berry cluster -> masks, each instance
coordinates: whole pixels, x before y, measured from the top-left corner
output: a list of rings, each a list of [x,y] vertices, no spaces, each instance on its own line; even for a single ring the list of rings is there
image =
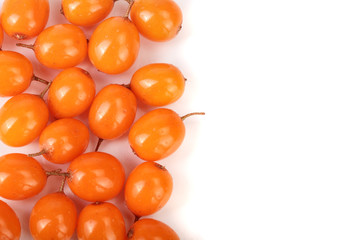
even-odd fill
[[[62,70],[51,82],[34,75],[32,64],[22,53],[0,50],[0,97],[12,97],[0,108],[0,140],[10,147],[22,147],[39,139],[39,152],[30,154],[12,153],[0,157],[0,198],[12,200],[24,200],[39,194],[45,187],[48,177],[57,176],[63,179],[58,192],[48,194],[38,200],[31,212],[29,223],[30,232],[34,239],[70,239],[76,231],[77,239],[179,239],[178,235],[167,225],[157,220],[141,217],[150,215],[160,210],[170,198],[173,187],[172,177],[165,167],[155,162],[169,156],[179,148],[185,136],[184,121],[188,116],[205,114],[200,112],[191,113],[181,117],[171,109],[160,108],[147,112],[134,123],[137,110],[137,100],[149,106],[162,107],[177,101],[183,94],[186,80],[178,68],[170,64],[162,63],[149,64],[137,70],[128,85],[112,84],[106,86],[96,94],[96,82],[86,70],[76,67],[88,56],[95,69],[107,74],[120,74],[130,68],[137,58],[140,46],[140,34],[153,41],[167,41],[173,39],[181,29],[182,15],[180,8],[173,0],[125,0],[129,5],[125,15],[106,19],[117,0],[62,0],[61,12],[71,24],[59,24],[45,28],[49,15],[49,0],[4,0],[1,11],[0,47],[3,40],[3,31],[17,41],[36,38],[35,43],[30,45],[17,42],[17,46],[32,49],[38,61],[47,68]],[[102,141],[116,139],[128,133],[129,146],[137,156],[145,161],[134,168],[126,180],[124,166],[116,157],[99,151]],[[21,225],[14,211],[4,202],[0,200],[0,239],[20,239]],[[108,201],[118,196],[123,189],[125,204],[135,217],[135,223],[127,231],[123,217],[118,207]],[[82,209],[78,217],[74,202],[64,192],[65,183],[77,197],[91,203]],[[35,156],[42,156],[53,164],[70,164],[67,171],[57,170],[48,171],[36,160]],[[24,93],[33,80],[45,84],[44,90],[37,95]],[[91,26],[99,23],[89,41],[79,26]],[[95,134],[99,140],[93,152],[86,152],[91,134]],[[88,110],[88,126],[76,118]],[[57,119],[48,125],[50,115]]]

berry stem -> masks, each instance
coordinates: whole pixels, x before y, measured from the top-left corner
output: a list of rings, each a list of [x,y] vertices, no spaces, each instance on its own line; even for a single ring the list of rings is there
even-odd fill
[[[99,138],[95,149],[95,152],[98,152],[100,146],[104,140],[105,139]]]
[[[45,80],[34,75],[32,79],[33,81],[37,81],[46,85],[50,83],[49,81]]]
[[[183,121],[187,118],[194,115],[205,115],[205,112],[192,112],[194,113],[190,113],[185,115],[181,117],[182,122]]]
[[[141,217],[142,216],[133,215],[135,216],[134,223],[136,223]]]
[[[131,89],[130,84],[131,83],[127,84],[122,84],[120,85],[129,89]]]
[[[46,149],[45,149],[41,150],[41,151],[36,153],[28,154],[29,157],[35,157],[43,155],[48,153]]]
[[[64,189],[67,177],[66,174],[63,178],[61,185],[59,189],[59,192],[64,193]]]
[[[57,170],[50,171],[46,171],[46,175],[49,176],[59,176],[70,177],[70,173],[68,172],[62,172],[62,170],[61,169],[57,169]]]
[[[124,16],[124,18],[128,18],[130,14],[131,9],[135,1],[136,0],[126,0],[124,1],[128,2],[129,6]]]
[[[49,89],[51,85],[51,82],[48,82],[47,86],[45,88],[39,95],[40,98],[44,99],[45,94],[46,94]]]
[[[16,43],[16,46],[28,48],[34,50],[34,44],[30,44]]]

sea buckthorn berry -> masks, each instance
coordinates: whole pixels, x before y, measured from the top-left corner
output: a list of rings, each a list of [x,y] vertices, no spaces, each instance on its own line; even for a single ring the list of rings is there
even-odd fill
[[[174,66],[170,64],[160,63],[155,64],[150,64],[143,67],[136,71],[132,77],[130,87],[131,89],[137,97],[139,99],[146,104],[153,106],[164,106],[174,102],[178,100],[182,95],[184,91],[185,84],[185,80],[182,74],[179,69]]]
[[[58,24],[45,29],[45,30],[40,33],[35,42],[34,45],[29,45],[18,43],[17,46],[27,47],[34,50],[36,57],[39,61],[41,63],[47,67],[55,69],[63,69],[73,67],[81,63],[85,59],[87,52],[87,41],[86,37],[83,32],[80,28],[74,25],[70,24]]]
[[[140,40],[138,31],[134,24],[127,18],[123,17],[113,17],[108,19],[107,19],[98,25],[90,38],[88,52],[89,57],[92,63],[99,71],[110,74],[118,74],[124,72],[132,66],[138,55],[140,43]]]
[[[90,108],[89,115],[89,126],[92,132],[97,136],[102,139],[113,139],[121,136],[129,129],[135,118],[137,106],[136,101],[136,97],[130,90],[123,86],[115,84],[111,84],[103,88],[96,96]]]
[[[122,215],[119,209],[114,205],[110,203],[101,203],[97,203],[91,204],[85,207],[80,213],[77,226],[77,235],[79,240],[106,239],[126,240],[126,234],[125,223]]]
[[[130,229],[127,236],[129,240],[142,240],[146,239],[167,240],[180,240],[179,236],[178,236],[174,230],[164,223],[161,222],[153,219],[149,219],[147,218],[145,219],[141,219],[135,222]]]
[[[72,200],[63,193],[59,192],[50,194],[49,194],[41,198],[35,205],[31,213],[29,222],[30,230],[32,237],[36,240],[46,240],[50,239],[55,240],[70,240],[75,231],[76,227],[77,217],[77,212],[76,207]]]
[[[73,24],[83,26],[91,26],[98,23],[106,17],[111,11],[114,5],[114,0],[62,0],[62,11],[65,17]]]
[[[130,130],[128,138],[131,147],[138,157],[147,161],[156,161],[165,158],[177,150],[181,144],[185,136],[185,127],[181,118],[179,115],[170,109],[161,108],[150,111],[141,117],[141,118],[136,121]]]
[[[125,187],[125,198],[126,204],[130,211],[134,213],[137,216],[144,216],[152,214],[156,212],[162,208],[168,201],[170,197],[172,192],[173,184],[172,178],[169,172],[162,165],[152,162],[144,162],[136,167],[130,174],[127,180]]]
[[[41,151],[37,154],[32,154],[33,156],[38,155],[42,155],[49,161],[54,163],[61,164],[69,162],[73,160],[77,157],[81,155],[86,149],[88,145],[89,141],[89,131],[85,124],[78,120],[69,118],[67,119],[62,119],[55,121],[46,127],[42,132],[39,139],[39,143]]]
[[[5,32],[10,36],[18,40],[24,40],[32,38],[40,34],[40,33],[45,27],[47,23],[49,15],[49,4],[48,0],[4,0],[1,11],[1,21]]]
[[[153,41],[167,41],[173,39],[178,33],[181,29],[183,18],[181,10],[175,2],[171,0],[135,0],[130,13],[131,19],[134,23],[138,29],[141,34],[145,37]]]
[[[8,154],[0,157],[0,176],[2,176],[0,179],[0,196],[7,199],[14,200],[21,200],[29,198],[34,196],[41,192],[45,185],[47,180],[47,176],[45,171],[39,163],[34,159],[24,154],[19,154],[15,153],[13,154]]]
[[[118,195],[122,189],[125,181],[125,175],[123,167],[119,160],[109,154],[100,152],[93,152],[89,153],[86,153],[78,157],[72,161],[68,169],[70,176],[67,182],[72,192],[79,197],[89,202],[106,201],[111,199]]]
[[[0,51],[0,96],[4,97],[5,96],[13,96],[21,93],[26,90],[29,86],[33,78],[33,67],[31,62],[23,55],[19,53],[11,51]]]
[[[10,146],[15,147],[24,146],[34,141],[40,134],[45,127],[48,121],[49,115],[48,109],[44,101],[39,96],[22,93],[11,98],[4,104],[0,110],[0,138],[2,142]]]
[[[90,106],[94,98],[96,91],[94,82],[92,78],[88,72],[80,68],[75,67],[64,70],[56,76],[51,85],[49,90],[48,97],[47,101],[50,113],[57,119],[62,118],[70,118],[75,117],[81,114],[87,110]]]
[[[4,202],[0,200],[0,239],[8,240],[16,240],[20,239],[21,231],[21,227],[20,222],[16,214],[10,206]]]

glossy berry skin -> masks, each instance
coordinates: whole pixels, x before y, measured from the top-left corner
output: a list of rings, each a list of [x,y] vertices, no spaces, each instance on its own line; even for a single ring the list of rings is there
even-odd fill
[[[45,185],[47,180],[47,176],[44,170],[40,164],[34,159],[24,154],[13,153],[15,154],[8,154],[0,157],[0,176],[4,176],[0,180],[0,197],[12,200],[21,200],[29,198],[34,196],[41,192]]]
[[[31,212],[29,224],[32,237],[36,240],[70,240],[75,231],[77,219],[77,211],[75,205],[71,199],[67,197],[63,192],[49,194],[41,198],[35,205]]]
[[[118,195],[122,189],[125,181],[125,173],[122,165],[116,158],[109,154],[100,152],[92,152],[90,153],[85,153],[72,161],[68,169],[71,175],[71,176],[68,180],[68,184],[72,192],[79,197],[89,202],[106,201],[111,199]]]
[[[40,34],[36,40],[33,48],[37,59],[41,63],[47,67],[55,69],[63,69],[73,67],[81,63],[85,58],[87,54],[87,41],[86,37],[83,32],[80,28],[74,25],[70,24],[59,24],[50,27],[46,29]]]
[[[81,155],[86,149],[88,145],[89,141],[89,131],[85,124],[78,120],[69,118],[68,118],[55,121],[46,127],[41,134],[39,140],[40,149],[47,151],[43,156],[49,161],[54,163],[61,164],[69,162],[73,160],[77,157]]]
[[[0,96],[3,97],[10,96],[14,96],[21,93],[26,90],[29,86],[32,80],[33,76],[33,67],[31,62],[23,55],[19,53],[11,51],[0,51]]]
[[[140,40],[138,31],[134,24],[127,18],[119,17],[112,17],[100,23],[93,33],[89,42],[89,47],[88,54],[92,63],[99,71],[110,74],[119,74],[125,71],[131,67],[135,61],[138,55],[140,43]]]
[[[38,96],[30,94],[20,94],[11,98],[4,104],[0,110],[0,138],[2,142],[9,146],[16,147],[24,146],[34,141],[40,134],[45,127],[48,121],[49,115],[48,109],[44,101]]]
[[[183,95],[185,84],[185,80],[182,74],[179,69],[172,65],[163,63],[156,64],[150,64],[143,67],[136,71],[132,77],[130,87],[134,94],[143,102],[148,105],[155,106],[164,106],[172,103],[176,101]]]
[[[81,26],[91,26],[98,23],[106,17],[111,11],[114,5],[114,0],[62,0],[62,6],[63,12],[66,18],[73,24]]]
[[[145,37],[153,41],[167,41],[173,39],[181,29],[183,18],[181,10],[175,2],[171,0],[136,0],[131,10],[131,19],[134,23],[138,29],[141,34]]]
[[[181,118],[173,111],[169,109],[161,108],[150,111],[141,117],[141,118],[136,121],[130,130],[128,138],[131,147],[138,157],[147,161],[155,161],[160,160],[170,155],[178,149],[182,142],[185,136],[185,127]]]
[[[10,36],[18,40],[24,40],[32,38],[40,34],[46,26],[48,20],[49,14],[49,4],[48,0],[5,0],[2,7],[1,12],[1,21],[5,32]]]
[[[96,91],[94,82],[92,78],[89,73],[82,69],[77,67],[73,67],[64,70],[56,76],[51,85],[49,91],[47,100],[50,112],[54,117],[58,119],[63,118],[70,118],[75,117],[81,114],[87,110],[90,106],[95,96]]]
[[[21,226],[18,218],[16,214],[11,207],[4,202],[0,200],[0,239],[10,240],[16,240],[20,239],[21,231]]]
[[[95,203],[87,206],[81,211],[79,217],[77,227],[77,236],[79,240],[90,240],[94,239],[105,240],[115,239],[118,240],[126,240],[126,234],[125,223],[122,215],[119,209],[114,205],[110,203]]]
[[[154,213],[158,211],[166,204],[170,197],[172,192],[173,187],[173,183],[172,178],[169,172],[164,167],[159,164],[152,162],[144,162],[136,167],[130,174],[127,180],[125,187],[125,199],[127,207],[137,216],[146,216]]]
[[[130,229],[128,233],[128,239],[131,240],[180,240],[179,236],[178,236],[174,230],[167,225],[159,221],[152,219],[147,219],[149,218],[145,219],[141,219],[135,222]]]
[[[135,118],[137,106],[136,102],[136,98],[134,94],[128,89],[120,85],[115,84],[111,84],[103,88],[96,96],[90,108],[88,120],[89,120],[89,126],[92,132],[97,136],[102,139],[113,139],[121,136],[129,129]]]

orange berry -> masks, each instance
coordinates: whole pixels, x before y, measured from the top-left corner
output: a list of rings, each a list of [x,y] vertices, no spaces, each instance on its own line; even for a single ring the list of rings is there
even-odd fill
[[[0,96],[13,96],[21,93],[26,90],[29,86],[32,80],[33,76],[33,67],[31,62],[23,55],[19,53],[11,51],[0,51]]]
[[[50,87],[47,100],[49,109],[52,115],[56,118],[70,118],[75,117],[81,114],[87,110],[90,106],[94,98],[96,91],[94,82],[89,73],[80,68],[74,67],[66,69],[59,73],[53,81]]]
[[[61,192],[49,194],[41,198],[35,205],[31,213],[29,222],[30,230],[32,237],[36,240],[70,240],[75,231],[76,227],[77,217],[77,212],[76,207],[72,200],[63,193]]]
[[[114,205],[110,203],[101,203],[97,203],[91,204],[85,207],[80,213],[77,226],[77,235],[79,240],[106,239],[126,240],[126,234],[125,223],[122,215],[119,209]]]
[[[89,126],[92,132],[97,136],[102,139],[113,139],[121,136],[129,129],[135,118],[137,108],[136,99],[135,95],[128,89],[120,85],[115,84],[111,84],[103,88],[96,96],[90,108],[88,120],[89,120]]]
[[[5,32],[10,36],[18,40],[24,40],[32,38],[40,34],[45,27],[47,23],[49,15],[49,4],[48,0],[4,0],[1,11],[1,21]]]
[[[114,5],[114,0],[62,0],[62,9],[65,17],[73,24],[83,26],[91,26],[98,23],[106,17],[111,11]]]
[[[179,236],[178,236],[174,230],[167,225],[159,221],[152,219],[140,219],[133,224],[128,233],[128,239],[131,240],[142,240],[146,239],[167,240],[180,240]]]
[[[125,199],[127,207],[137,216],[144,216],[152,214],[160,210],[168,201],[171,195],[173,187],[173,183],[172,178],[169,172],[164,167],[159,164],[152,162],[144,162],[136,167],[130,174],[127,180],[125,187]]]
[[[20,94],[11,98],[4,104],[0,110],[0,137],[1,141],[10,146],[15,147],[19,147],[24,146],[34,141],[40,134],[47,124],[49,117],[48,109],[44,101],[38,96],[30,94]]]
[[[0,200],[0,239],[3,239],[8,240],[6,239],[16,240],[20,239],[21,231],[21,226],[18,218],[16,214],[10,206],[4,202]]]
[[[154,41],[166,41],[170,40],[175,37],[180,30],[183,19],[181,10],[177,4],[172,0],[135,0],[130,12],[132,20],[142,35],[147,38]]]
[[[92,63],[99,71],[110,74],[118,74],[124,72],[132,66],[138,55],[140,44],[140,40],[138,31],[134,24],[127,18],[119,17],[113,17],[108,19],[107,19],[98,25],[91,37],[89,44],[88,54]]]
[[[136,71],[132,77],[130,87],[133,92],[137,97],[139,99],[146,104],[153,106],[164,106],[172,103],[178,100],[182,95],[184,91],[185,84],[185,80],[182,74],[179,69],[174,66],[170,64],[160,63],[155,64],[150,64],[143,67]]]
[[[72,192],[79,197],[87,201],[93,202],[110,200],[119,194],[123,187],[125,180],[125,173],[122,165],[116,158],[109,154],[100,152],[92,152],[90,153],[86,153],[78,157],[72,161],[68,169],[71,175],[68,180],[68,184]]]
[[[73,160],[77,157],[81,155],[86,149],[88,145],[89,141],[89,131],[85,124],[78,120],[69,118],[68,118],[55,121],[46,127],[42,132],[40,136],[39,141],[40,149],[44,152],[43,156],[49,161],[54,163],[61,164],[69,162]]]
[[[0,157],[0,175],[4,177],[0,177],[0,196],[7,199],[14,200],[21,200],[29,198],[34,196],[41,192],[45,185],[47,181],[47,177],[46,173],[42,167],[35,159],[23,154],[13,153],[15,154],[8,154]]]

